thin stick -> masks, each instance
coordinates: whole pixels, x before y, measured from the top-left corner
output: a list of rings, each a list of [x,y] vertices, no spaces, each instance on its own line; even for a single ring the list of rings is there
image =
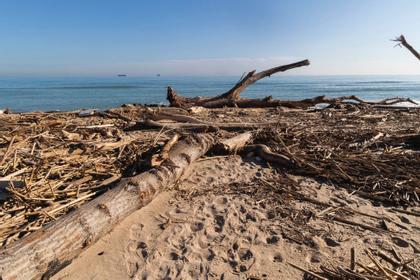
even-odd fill
[[[76,199],[68,203],[50,211],[47,214],[51,215],[59,211],[77,203],[81,201],[91,197],[97,194],[97,192],[92,192],[94,193],[91,193]]]
[[[365,251],[368,256],[378,268],[387,278],[391,278],[391,277],[381,264],[380,264],[378,260],[376,260],[369,250],[365,250]]]
[[[9,144],[7,149],[6,150],[5,154],[3,156],[2,160],[0,161],[0,165],[2,165],[7,157],[9,152],[10,152],[12,146],[14,142],[16,136],[13,136]]]
[[[354,271],[355,270],[356,258],[355,248],[353,246],[350,251],[351,257],[350,262],[351,260],[350,265],[350,270]]]
[[[324,280],[328,280],[328,279],[319,275],[315,273],[305,269],[299,266],[289,262],[286,262],[290,265],[295,268],[312,276],[318,279]]]

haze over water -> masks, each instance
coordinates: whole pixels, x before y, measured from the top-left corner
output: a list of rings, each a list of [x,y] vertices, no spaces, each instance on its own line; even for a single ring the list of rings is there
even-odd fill
[[[119,106],[126,103],[159,104],[166,104],[166,86],[171,85],[179,93],[185,96],[210,96],[222,93],[228,90],[238,81],[240,77],[120,77],[98,78],[20,78],[0,78],[0,108],[9,108],[16,112],[61,110],[65,111],[86,108],[106,109]],[[300,99],[323,95],[334,97],[348,95],[356,95],[367,100],[376,100],[391,97],[409,97],[415,100],[420,100],[420,76],[276,76],[264,79],[250,86],[242,95],[243,97],[262,98],[269,95],[279,99]]]

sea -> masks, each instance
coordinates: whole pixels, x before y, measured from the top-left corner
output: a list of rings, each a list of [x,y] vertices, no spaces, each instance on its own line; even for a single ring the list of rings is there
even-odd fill
[[[130,103],[145,104],[168,104],[166,100],[166,88],[169,84],[180,94],[184,96],[211,96],[223,93],[232,87],[241,78],[232,76],[218,77],[127,77],[0,77],[0,109],[9,108],[14,112],[45,111],[68,111],[80,109],[97,109],[102,110]],[[420,102],[420,75],[416,76],[284,76],[280,75],[263,79],[248,87],[241,96],[251,98],[262,98],[270,95],[274,98],[296,100],[322,95],[333,97],[348,95],[355,95],[367,100],[378,100],[390,97],[408,97]]]

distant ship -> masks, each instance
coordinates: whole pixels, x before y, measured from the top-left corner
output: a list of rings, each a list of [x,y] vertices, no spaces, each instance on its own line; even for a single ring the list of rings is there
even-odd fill
[[[158,74],[155,75],[158,77],[162,76],[158,73]]]
[[[121,77],[126,77],[128,75],[124,74],[119,74],[116,76]]]

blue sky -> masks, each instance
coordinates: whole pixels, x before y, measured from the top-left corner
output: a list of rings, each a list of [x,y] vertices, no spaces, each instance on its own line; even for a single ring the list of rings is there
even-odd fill
[[[393,48],[394,44],[390,39],[403,33],[411,44],[420,50],[420,1],[400,0],[327,0],[263,1],[233,0],[149,1],[83,0],[61,1],[31,0],[0,0],[0,76],[29,75],[79,75],[102,76],[124,73],[134,76],[161,74],[170,75],[238,75],[248,70],[265,68],[308,58],[313,63],[310,67],[294,70],[290,74],[318,75],[327,74],[420,74],[420,63],[405,49]]]

